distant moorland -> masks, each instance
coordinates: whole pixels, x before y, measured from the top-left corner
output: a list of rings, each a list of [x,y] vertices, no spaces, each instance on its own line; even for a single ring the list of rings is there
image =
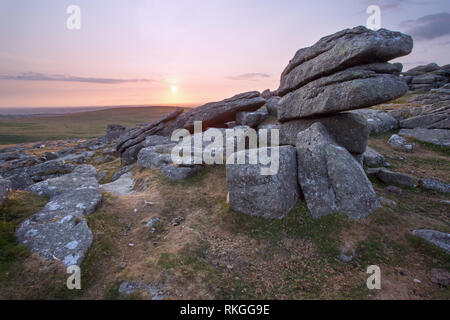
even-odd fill
[[[97,137],[105,134],[107,124],[120,124],[126,126],[134,126],[138,124],[150,122],[156,120],[175,109],[175,107],[125,107],[68,114],[56,116],[24,117],[18,118],[0,119],[0,145],[4,145],[47,140],[54,140],[66,138],[84,138]]]

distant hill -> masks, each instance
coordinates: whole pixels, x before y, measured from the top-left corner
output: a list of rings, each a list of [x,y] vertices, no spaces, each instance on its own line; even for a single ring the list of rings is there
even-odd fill
[[[29,117],[25,116],[18,118],[0,119],[0,145],[14,144],[18,143],[60,139],[67,138],[86,138],[104,136],[107,124],[120,124],[126,126],[134,126],[138,124],[147,123],[158,119],[164,115],[173,111],[177,107],[124,107],[85,112],[81,112],[55,116],[43,116],[39,117],[35,116]]]

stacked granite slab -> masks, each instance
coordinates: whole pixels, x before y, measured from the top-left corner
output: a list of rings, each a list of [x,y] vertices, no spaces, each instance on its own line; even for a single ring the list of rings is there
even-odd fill
[[[280,86],[277,91],[281,98],[277,106],[277,117],[280,124],[281,143],[295,144],[297,149],[298,171],[298,180],[311,214],[317,218],[339,211],[352,218],[359,219],[365,217],[380,206],[375,193],[361,166],[362,155],[366,149],[370,129],[364,117],[359,114],[346,112],[353,110],[365,108],[398,98],[407,92],[407,86],[398,76],[402,68],[401,64],[389,64],[389,60],[411,53],[413,42],[410,36],[384,29],[373,31],[361,26],[351,29],[347,29],[323,38],[311,47],[300,49],[282,73]]]
[[[398,77],[402,69],[401,63],[389,64],[389,60],[411,53],[413,45],[412,37],[404,34],[383,29],[373,31],[361,26],[351,29],[347,29],[321,39],[311,47],[300,49],[282,73],[280,87],[274,92],[265,93],[267,100],[266,109],[269,114],[275,115],[278,121],[258,126],[258,128],[279,128],[280,145],[291,145],[296,147],[296,158],[287,157],[288,149],[280,148],[280,156],[289,168],[294,164],[296,168],[297,183],[303,193],[307,205],[312,215],[317,218],[339,211],[354,219],[364,218],[380,206],[377,196],[362,167],[363,154],[366,150],[370,128],[364,116],[347,111],[366,108],[398,98],[407,92],[407,85]],[[290,174],[283,170],[271,177],[259,178],[257,171],[250,166],[237,166],[227,165],[227,178],[232,209],[249,214],[281,218],[286,215],[292,207],[295,197],[287,197],[280,181],[288,182]],[[265,181],[270,185],[270,193],[262,192],[263,196],[258,196],[256,190],[262,189]],[[272,208],[268,204],[284,203],[288,205]],[[297,184],[289,182],[289,190],[295,190]],[[240,176],[240,185],[236,187],[235,176]]]
[[[312,215],[318,218],[337,211],[341,211],[350,217],[358,219],[366,216],[379,207],[376,195],[359,162],[366,149],[370,128],[363,116],[348,111],[370,107],[403,96],[407,91],[407,86],[398,76],[402,69],[402,64],[389,64],[389,60],[409,54],[413,46],[412,38],[404,34],[383,29],[373,31],[361,26],[351,29],[347,29],[321,39],[311,47],[300,49],[282,73],[280,86],[277,92],[281,98],[277,105],[277,114],[280,130],[280,143],[296,145],[298,162],[298,181]]]

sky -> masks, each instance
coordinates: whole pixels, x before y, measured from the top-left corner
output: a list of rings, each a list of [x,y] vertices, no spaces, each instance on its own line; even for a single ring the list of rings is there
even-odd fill
[[[127,1],[119,0],[0,0],[0,107],[45,107],[135,105],[171,105],[194,106],[211,101],[218,101],[238,93],[253,90],[277,89],[281,72],[298,49],[312,45],[322,37],[344,29],[366,24],[368,16],[366,10],[369,5],[378,5],[381,10],[381,27],[411,34],[415,40],[413,53],[394,61],[404,63],[405,70],[421,64],[435,62],[441,65],[450,64],[450,0],[314,0],[140,0]],[[66,22],[73,15],[66,8],[75,4],[80,10],[80,29],[69,29]]]

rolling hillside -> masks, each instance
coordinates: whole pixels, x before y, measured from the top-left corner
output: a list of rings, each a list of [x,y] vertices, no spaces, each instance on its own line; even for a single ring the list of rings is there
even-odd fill
[[[5,145],[18,143],[60,139],[67,138],[87,138],[100,136],[104,134],[108,124],[120,124],[126,126],[134,126],[138,124],[150,122],[158,119],[162,116],[173,111],[176,107],[125,107],[123,108],[118,108],[76,113],[58,116],[44,117],[28,117],[13,119],[8,119],[0,120],[0,145]]]

